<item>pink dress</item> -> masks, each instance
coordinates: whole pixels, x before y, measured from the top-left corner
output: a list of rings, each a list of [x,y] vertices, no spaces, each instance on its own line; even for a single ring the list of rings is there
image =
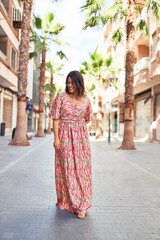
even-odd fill
[[[73,107],[72,104],[67,93],[63,92],[58,94],[53,103],[52,108],[50,113],[53,118],[60,120],[59,125],[59,138],[61,142],[61,146],[60,150],[55,150],[55,175],[57,198],[57,205],[62,209],[77,213],[84,211],[91,207],[92,189],[92,181],[91,158],[91,152],[87,128],[82,119],[90,120],[91,112],[91,105],[90,101],[88,97],[86,97],[81,100]]]

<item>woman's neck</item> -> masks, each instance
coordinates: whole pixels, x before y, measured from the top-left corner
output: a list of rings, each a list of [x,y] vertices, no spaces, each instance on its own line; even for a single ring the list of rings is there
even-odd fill
[[[76,99],[80,97],[76,94],[78,93],[70,93],[69,96],[71,98],[75,98],[73,99],[77,98]]]

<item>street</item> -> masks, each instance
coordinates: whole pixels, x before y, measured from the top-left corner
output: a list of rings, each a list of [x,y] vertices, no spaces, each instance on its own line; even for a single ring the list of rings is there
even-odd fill
[[[131,151],[117,150],[121,142],[117,139],[111,138],[111,144],[108,144],[107,139],[96,141],[91,137],[92,160],[93,166],[93,197],[92,206],[84,220],[78,219],[76,215],[59,209],[55,206],[56,201],[56,197],[54,177],[54,150],[52,146],[53,140],[53,135],[46,135],[45,138],[34,138],[30,140],[31,146],[27,147],[22,147],[8,146],[11,136],[0,137],[0,239],[3,240],[102,240],[160,240],[160,143],[141,142],[135,139],[137,150]]]

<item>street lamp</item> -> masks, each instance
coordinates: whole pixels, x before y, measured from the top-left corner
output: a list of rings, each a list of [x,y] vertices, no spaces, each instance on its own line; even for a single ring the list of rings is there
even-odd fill
[[[106,95],[105,99],[106,97],[106,107],[108,111],[108,143],[112,142],[111,141],[111,109],[112,105],[111,101],[112,97],[112,86],[110,83],[108,88],[107,89],[105,93]],[[111,81],[111,79],[109,79],[109,84]]]
[[[44,100],[44,108],[45,112],[44,117],[44,131],[46,134],[47,130],[47,117],[48,117],[47,113],[47,109],[49,100],[49,96],[48,96],[50,92],[51,91],[45,91]]]

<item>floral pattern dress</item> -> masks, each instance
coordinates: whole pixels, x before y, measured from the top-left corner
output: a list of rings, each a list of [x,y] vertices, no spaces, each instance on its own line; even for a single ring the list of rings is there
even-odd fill
[[[91,207],[92,189],[92,180],[91,157],[91,152],[89,139],[87,127],[83,120],[90,120],[92,110],[91,109],[91,104],[89,98],[85,97],[81,100],[73,107],[72,104],[67,93],[63,92],[58,94],[53,103],[52,108],[50,114],[55,119],[60,119],[58,132],[61,145],[60,150],[55,150],[55,175],[57,198],[57,204],[61,209],[66,210],[77,213],[84,211]]]

